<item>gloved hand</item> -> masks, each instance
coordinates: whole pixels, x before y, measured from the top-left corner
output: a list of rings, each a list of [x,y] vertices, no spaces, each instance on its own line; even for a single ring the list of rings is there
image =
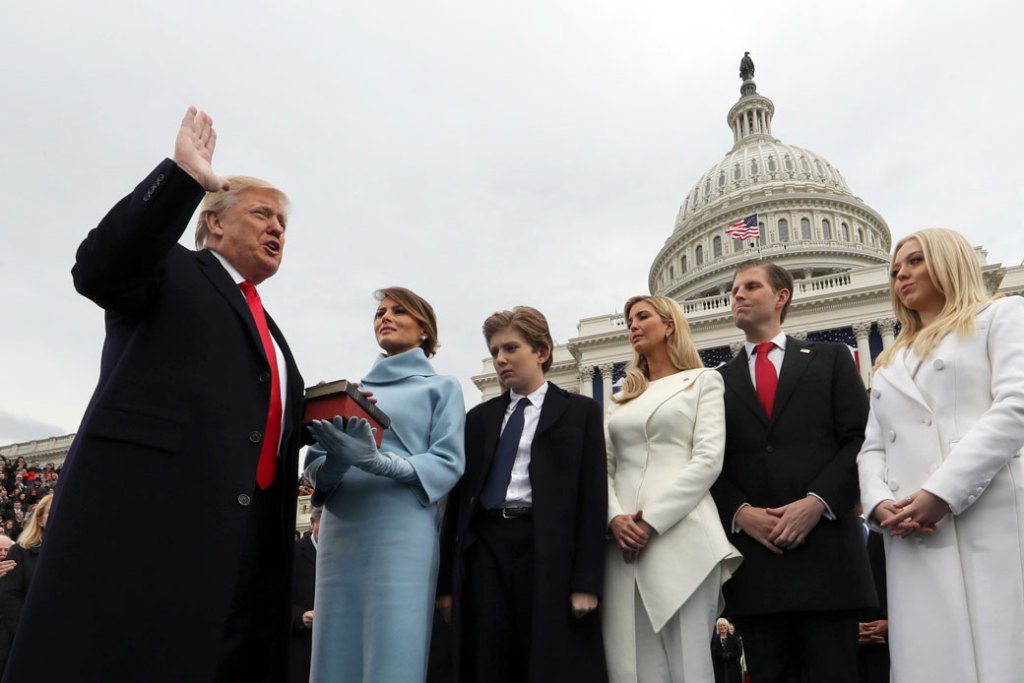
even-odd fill
[[[375,440],[375,431],[365,418],[350,417],[347,422],[339,415],[329,422],[320,420],[314,421],[311,430],[328,453],[337,452],[342,463],[360,468],[369,473],[394,479],[404,483],[409,483],[416,480],[415,470],[405,459],[393,454],[380,452],[377,448]]]
[[[313,504],[317,506],[322,505],[328,494],[336,488],[349,469],[349,465],[343,463],[340,457],[329,452],[319,443],[314,443],[309,446],[304,463],[304,472],[315,487]]]

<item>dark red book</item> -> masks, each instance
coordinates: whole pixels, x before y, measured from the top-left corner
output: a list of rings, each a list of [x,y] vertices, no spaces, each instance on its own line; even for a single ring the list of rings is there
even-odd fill
[[[366,418],[376,430],[376,442],[379,449],[381,445],[384,430],[390,427],[391,419],[363,395],[354,384],[346,380],[336,381],[306,388],[304,396],[304,424],[308,425],[315,419],[330,420],[339,415],[345,418],[354,417]]]

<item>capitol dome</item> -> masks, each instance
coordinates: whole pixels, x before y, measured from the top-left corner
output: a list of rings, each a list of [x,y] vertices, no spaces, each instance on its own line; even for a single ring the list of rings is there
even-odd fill
[[[743,81],[740,98],[726,116],[735,143],[722,159],[701,176],[682,202],[671,234],[653,262],[649,277],[650,291],[684,301],[726,295],[736,264],[761,255],[789,269],[798,281],[888,262],[891,234],[883,218],[853,193],[837,168],[818,153],[780,141],[772,135],[773,101],[757,93],[752,75]],[[730,225],[756,214],[761,237],[737,241],[724,232]]]

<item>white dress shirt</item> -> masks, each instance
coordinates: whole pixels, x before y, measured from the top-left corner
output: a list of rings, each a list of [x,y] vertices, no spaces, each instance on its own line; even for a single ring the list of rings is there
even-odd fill
[[[546,381],[537,389],[526,397],[510,390],[511,399],[502,422],[502,432],[511,414],[520,400],[529,400],[529,404],[523,410],[524,425],[512,470],[510,482],[506,492],[504,507],[532,507],[532,489],[529,476],[532,442],[536,432],[542,407],[548,388]]]

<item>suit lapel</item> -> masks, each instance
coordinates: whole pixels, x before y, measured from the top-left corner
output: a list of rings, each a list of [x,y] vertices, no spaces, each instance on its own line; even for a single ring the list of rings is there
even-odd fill
[[[816,354],[815,348],[791,337],[787,336],[786,349],[782,365],[773,408],[773,414],[770,422],[774,422],[784,409],[799,383],[800,379]]]
[[[484,434],[481,457],[482,465],[477,472],[477,480],[473,488],[478,492],[482,490],[491,466],[500,435],[502,423],[510,400],[510,393],[507,391],[495,399],[484,404],[483,409],[482,422]]]
[[[727,385],[750,411],[764,424],[768,424],[768,418],[758,398],[750,377],[748,356],[744,348],[724,369],[723,376]]]
[[[875,373],[875,382],[881,380],[893,388],[921,405],[930,411],[931,409],[921,393],[912,374],[906,363],[906,356],[905,351],[893,357],[888,365],[877,369]],[[872,385],[877,388],[877,384]]]

